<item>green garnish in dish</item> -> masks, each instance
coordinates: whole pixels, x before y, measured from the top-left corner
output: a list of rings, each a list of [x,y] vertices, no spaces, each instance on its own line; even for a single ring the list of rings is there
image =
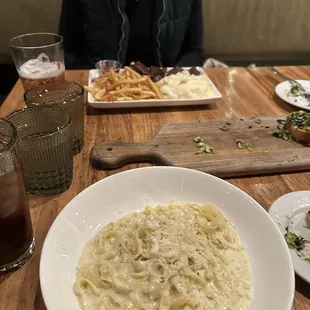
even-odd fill
[[[303,250],[305,250],[306,244],[310,242],[302,237],[300,237],[294,233],[289,231],[287,226],[286,231],[287,231],[285,235],[284,236],[287,244],[290,249],[295,249],[298,256],[306,262],[310,263],[310,257]]]
[[[291,112],[287,117],[286,120],[277,120],[278,125],[277,126],[273,133],[274,136],[284,139],[286,141],[290,139],[292,135],[291,134],[288,128],[288,127],[292,126],[298,129],[305,130],[303,131],[310,132],[310,114],[309,112],[301,111]]]
[[[301,95],[299,94],[303,91],[302,90],[299,84],[294,84],[291,88],[290,92],[288,94],[295,97]]]
[[[285,237],[285,239],[289,248],[294,249],[295,249],[298,251],[300,251],[304,249],[305,248],[305,244],[307,241],[303,238],[298,236],[294,233],[288,231],[288,229],[287,228],[287,232],[284,237]]]
[[[301,111],[295,111],[297,112],[293,112],[288,115],[287,120],[289,122],[294,126],[301,129],[308,131],[310,131],[310,114],[309,112]]]
[[[290,133],[288,129],[286,128],[286,124],[285,120],[277,120],[278,124],[275,130],[274,129],[273,135],[279,138],[281,138],[286,141],[290,138]]]

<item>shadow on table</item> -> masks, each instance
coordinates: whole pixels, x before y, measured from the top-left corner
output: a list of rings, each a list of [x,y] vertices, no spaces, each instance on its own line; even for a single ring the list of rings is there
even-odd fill
[[[200,111],[213,110],[217,109],[217,105],[215,104],[202,105],[194,106],[174,106],[166,107],[168,106],[162,107],[152,107],[132,108],[128,108],[106,109],[102,109],[98,108],[98,109],[92,107],[87,104],[86,109],[86,114],[89,115],[99,115],[103,114],[105,115],[128,114],[153,113],[168,112],[177,112],[196,111]]]
[[[46,308],[45,304],[43,300],[40,284],[40,282],[37,287],[37,288],[34,304],[34,310],[46,310]]]
[[[289,113],[294,112],[292,111],[300,110],[300,108],[296,107],[293,106],[287,103],[280,98],[275,94],[274,93],[273,98],[274,102],[281,108],[285,110]]]
[[[7,280],[14,274],[14,272],[11,272],[7,273],[0,275],[0,285],[4,285]]]
[[[51,201],[58,198],[61,194],[51,195],[49,196],[45,195],[47,196],[32,195],[28,193],[28,198],[30,209],[34,209],[38,207],[41,207],[47,204]]]
[[[300,277],[297,275],[295,275],[295,287],[298,292],[307,298],[310,299],[310,284],[305,281]]]
[[[275,92],[275,88],[279,83],[280,82],[278,78],[277,77],[272,75],[272,76],[266,74],[266,75],[259,76],[257,77],[262,86],[272,90],[273,88],[273,94],[272,98],[275,103],[281,108],[285,110],[289,113],[298,109],[298,108],[291,105],[282,100]]]

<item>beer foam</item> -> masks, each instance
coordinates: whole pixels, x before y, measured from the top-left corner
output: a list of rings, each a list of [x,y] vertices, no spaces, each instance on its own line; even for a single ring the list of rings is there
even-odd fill
[[[20,76],[20,77],[28,79],[39,79],[50,78],[58,76],[62,74],[65,70],[64,64],[60,62],[55,61],[51,62],[49,58],[45,53],[41,53],[36,59],[32,59],[26,62],[19,68],[18,72]]]

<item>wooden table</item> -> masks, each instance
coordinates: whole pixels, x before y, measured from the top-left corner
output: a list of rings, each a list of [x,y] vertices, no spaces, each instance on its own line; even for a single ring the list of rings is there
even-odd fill
[[[87,106],[85,121],[85,145],[83,151],[74,158],[74,177],[73,182],[69,190],[59,196],[43,197],[29,197],[32,218],[36,239],[36,251],[30,261],[18,271],[0,277],[0,310],[28,310],[32,309],[39,310],[46,309],[41,294],[39,280],[39,265],[41,249],[46,235],[51,224],[59,213],[73,197],[90,185],[99,180],[122,170],[138,167],[143,165],[130,165],[119,170],[107,171],[97,171],[91,167],[88,160],[90,150],[97,142],[120,139],[126,142],[142,142],[148,140],[162,124],[171,122],[194,121],[219,118],[225,118],[259,116],[283,116],[294,109],[275,96],[274,95],[274,86],[281,81],[266,68],[227,68],[223,69],[208,69],[207,72],[223,95],[223,99],[215,105],[195,107],[151,108],[120,110],[95,110]],[[279,197],[291,191],[310,190],[310,172],[257,177],[232,179],[228,180],[249,194],[255,199],[266,209]],[[0,116],[4,116],[11,112],[24,106],[23,97],[23,88],[19,80],[0,109]],[[310,310],[310,286],[296,276],[296,290],[293,310]],[[295,78],[310,79],[310,67],[284,67],[279,69],[283,72]],[[86,85],[88,76],[87,71],[68,71],[67,78]]]

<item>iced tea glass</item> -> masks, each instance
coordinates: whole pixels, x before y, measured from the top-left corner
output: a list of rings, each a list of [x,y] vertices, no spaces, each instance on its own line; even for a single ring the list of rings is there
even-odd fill
[[[65,79],[64,49],[63,46],[63,38],[57,34],[49,33],[32,33],[28,34],[25,34],[12,38],[9,43],[12,57],[25,90],[27,90],[46,81],[61,80],[61,81]]]
[[[68,81],[53,81],[55,82],[44,83],[24,93],[24,99],[28,107],[47,106],[56,106],[68,111],[72,119],[73,134],[73,138],[72,142],[73,146],[73,155],[77,154],[82,150],[84,141],[84,90],[82,86],[74,82]]]
[[[29,207],[24,184],[19,155],[18,144],[18,138],[16,129],[12,123],[4,119],[0,119],[0,274],[8,272],[21,267],[30,258],[33,253],[35,244],[32,227]]]
[[[17,129],[19,140],[19,146],[22,164],[22,168],[25,181],[26,190],[33,195],[45,195],[58,194],[63,192],[71,185],[73,173],[72,134],[72,128],[71,117],[65,110],[55,107],[36,107],[32,108],[26,108],[15,112],[8,116],[8,120],[14,124]]]

